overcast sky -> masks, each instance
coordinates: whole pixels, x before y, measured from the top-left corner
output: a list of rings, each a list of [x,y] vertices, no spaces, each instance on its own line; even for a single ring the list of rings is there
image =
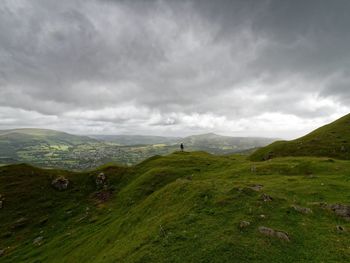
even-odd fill
[[[0,7],[0,129],[27,127],[51,128],[79,134],[126,134],[185,135],[209,132],[235,136],[263,136],[285,138],[293,138],[304,134],[349,112],[350,88],[350,1],[346,0],[225,0],[176,0],[162,1],[144,0],[140,1],[104,0],[1,0]]]

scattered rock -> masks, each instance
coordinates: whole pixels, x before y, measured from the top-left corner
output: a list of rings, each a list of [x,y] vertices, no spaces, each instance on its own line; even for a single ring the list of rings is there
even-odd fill
[[[262,194],[261,197],[261,198],[264,202],[268,202],[273,200],[274,199],[270,196],[266,194]]]
[[[48,216],[44,216],[46,217],[42,217],[39,221],[39,225],[44,225],[48,222],[49,218]]]
[[[107,187],[107,177],[102,171],[101,173],[97,175],[95,182],[96,182],[96,185],[98,189],[105,188]]]
[[[59,177],[54,179],[51,184],[54,188],[60,191],[66,190],[67,189],[69,184],[69,180],[62,176]]]
[[[264,235],[273,237],[275,235],[275,231],[273,229],[262,226],[260,227],[258,228],[260,229],[258,229],[261,234],[265,234]]]
[[[288,234],[284,232],[278,231],[276,231],[275,234],[275,236],[281,240],[288,242],[290,241]]]
[[[16,221],[15,222],[12,226],[12,229],[16,229],[24,227],[29,221],[27,218],[23,217],[21,218]]]
[[[255,184],[257,185],[251,185],[249,188],[255,191],[260,191],[263,187],[263,185]]]
[[[265,219],[267,217],[263,214],[262,214],[259,216],[261,219]]]
[[[336,215],[340,216],[347,220],[350,220],[350,205],[338,204],[334,204],[332,205],[328,205],[328,208],[333,211]]]
[[[33,240],[33,245],[40,246],[42,245],[44,237],[43,239],[43,236],[40,236],[36,238]]]
[[[271,237],[275,237],[281,240],[289,242],[290,240],[290,239],[287,233],[282,231],[276,231],[273,229],[266,227],[262,226],[258,228],[259,232],[264,235],[267,236]]]
[[[345,232],[346,230],[343,226],[337,225],[336,228],[339,232]]]
[[[294,210],[300,213],[305,214],[311,214],[312,212],[312,210],[310,208],[302,207],[295,205],[291,206],[295,209]]]
[[[246,221],[241,221],[239,225],[239,226],[241,229],[246,228],[249,226],[250,226],[250,222]]]

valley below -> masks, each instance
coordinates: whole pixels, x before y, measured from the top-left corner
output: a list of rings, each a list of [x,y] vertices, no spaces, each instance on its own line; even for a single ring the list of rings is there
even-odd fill
[[[256,150],[248,150],[243,154],[228,152],[241,145],[247,145],[246,139],[223,138],[210,134],[180,139],[193,151],[177,151],[178,142],[144,145],[124,145],[119,141],[106,141],[49,131],[25,131],[27,135],[7,134],[7,151],[2,150],[2,156],[29,158],[27,162],[52,167],[44,169],[28,164],[3,164],[0,168],[0,262],[22,262],[195,262],[350,262],[350,165],[348,154],[350,135],[349,123],[350,114],[294,141],[279,141]],[[128,166],[102,162],[116,161],[115,156]],[[72,160],[78,160],[81,166],[68,166]],[[236,140],[234,146],[227,146],[227,140]],[[85,168],[80,170],[63,169],[54,167]],[[131,151],[137,158],[128,159]],[[198,145],[206,149],[196,151]],[[25,155],[29,150],[36,155]],[[4,136],[1,143],[5,145]]]

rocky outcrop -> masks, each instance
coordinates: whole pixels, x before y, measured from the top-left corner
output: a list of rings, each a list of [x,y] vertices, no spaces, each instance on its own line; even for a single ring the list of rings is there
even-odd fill
[[[69,184],[69,180],[62,176],[59,177],[54,179],[51,184],[56,190],[62,191],[67,189]]]
[[[96,186],[98,189],[102,189],[102,188],[106,189],[108,185],[107,182],[107,177],[102,171],[101,173],[97,175],[95,182],[96,182]]]

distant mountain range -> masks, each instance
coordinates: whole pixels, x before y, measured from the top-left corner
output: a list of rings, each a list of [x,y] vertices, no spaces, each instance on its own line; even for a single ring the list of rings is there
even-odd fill
[[[181,137],[167,137],[159,136],[139,135],[88,135],[89,137],[102,141],[115,143],[124,146],[144,145],[163,144],[168,144],[177,143],[180,139],[181,141]]]
[[[89,169],[103,164],[109,162],[131,165],[139,162],[154,155],[164,155],[178,150],[180,142],[184,143],[186,151],[206,151],[213,154],[226,154],[239,152],[254,148],[265,146],[274,141],[276,139],[262,138],[238,137],[221,136],[213,133],[189,136],[184,138],[176,137],[149,136],[141,135],[92,135],[88,136],[74,135],[59,131],[44,129],[32,129],[27,128],[23,129],[0,130],[0,164],[4,164],[25,162],[43,167],[54,167],[70,169]]]

